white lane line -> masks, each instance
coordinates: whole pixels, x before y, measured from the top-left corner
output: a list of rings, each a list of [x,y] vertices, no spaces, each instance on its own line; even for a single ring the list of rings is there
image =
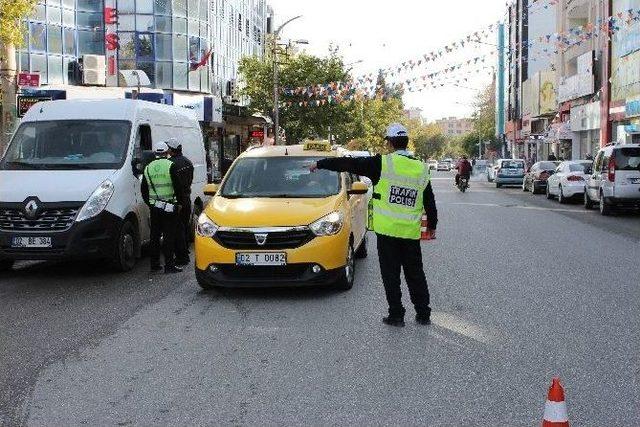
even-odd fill
[[[547,211],[558,212],[563,212],[578,213],[587,214],[592,213],[591,211],[581,210],[564,209],[558,208],[550,208],[529,206],[511,205],[500,204],[482,203],[477,203],[455,202],[450,203],[446,202],[442,202],[437,204],[460,205],[490,207],[509,208],[529,210]]]
[[[433,323],[443,328],[455,333],[480,342],[488,345],[494,338],[491,334],[474,324],[450,314],[441,312],[433,312],[431,318]]]

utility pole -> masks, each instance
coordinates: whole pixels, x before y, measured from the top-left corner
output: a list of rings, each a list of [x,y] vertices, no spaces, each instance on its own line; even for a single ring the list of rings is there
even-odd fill
[[[281,25],[274,33],[272,57],[273,55],[273,70],[274,90],[273,94],[274,104],[274,145],[279,145],[279,74],[279,66],[277,58],[278,40],[280,33],[284,27],[293,21],[302,17],[301,15],[290,19]]]
[[[11,136],[16,120],[16,107],[15,103],[16,97],[16,57],[15,46],[12,44],[4,44],[0,43],[0,102],[2,106],[2,117],[0,117],[0,157],[3,154]]]

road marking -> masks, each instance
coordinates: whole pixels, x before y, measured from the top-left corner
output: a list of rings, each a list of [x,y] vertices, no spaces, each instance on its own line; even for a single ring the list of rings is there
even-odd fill
[[[490,207],[511,208],[529,210],[547,211],[558,212],[563,212],[578,213],[587,214],[592,213],[591,211],[581,210],[577,210],[557,208],[548,208],[542,207],[526,206],[506,204],[477,203],[457,202],[441,202],[437,204],[461,205],[476,206]]]
[[[450,314],[441,312],[433,312],[431,318],[433,323],[443,328],[455,333],[480,342],[484,344],[489,344],[493,338],[488,332],[484,331],[478,326]]]

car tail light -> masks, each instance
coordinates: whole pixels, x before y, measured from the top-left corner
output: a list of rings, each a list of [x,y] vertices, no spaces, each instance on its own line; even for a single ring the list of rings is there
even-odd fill
[[[608,167],[608,180],[611,182],[615,182],[615,177],[616,165],[615,156],[613,152],[609,160]]]
[[[568,182],[569,181],[574,181],[572,182],[579,181],[584,181],[584,178],[580,176],[575,175],[571,175],[567,177]]]

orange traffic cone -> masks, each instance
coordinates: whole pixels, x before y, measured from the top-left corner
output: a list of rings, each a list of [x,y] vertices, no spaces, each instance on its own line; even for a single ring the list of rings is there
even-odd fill
[[[559,378],[555,377],[552,381],[552,385],[549,389],[547,401],[546,400],[542,427],[567,427],[569,426],[567,409],[564,396],[564,390],[560,382]]]
[[[428,228],[428,220],[426,215],[422,215],[421,228],[421,240],[432,240],[432,236],[431,233]]]

